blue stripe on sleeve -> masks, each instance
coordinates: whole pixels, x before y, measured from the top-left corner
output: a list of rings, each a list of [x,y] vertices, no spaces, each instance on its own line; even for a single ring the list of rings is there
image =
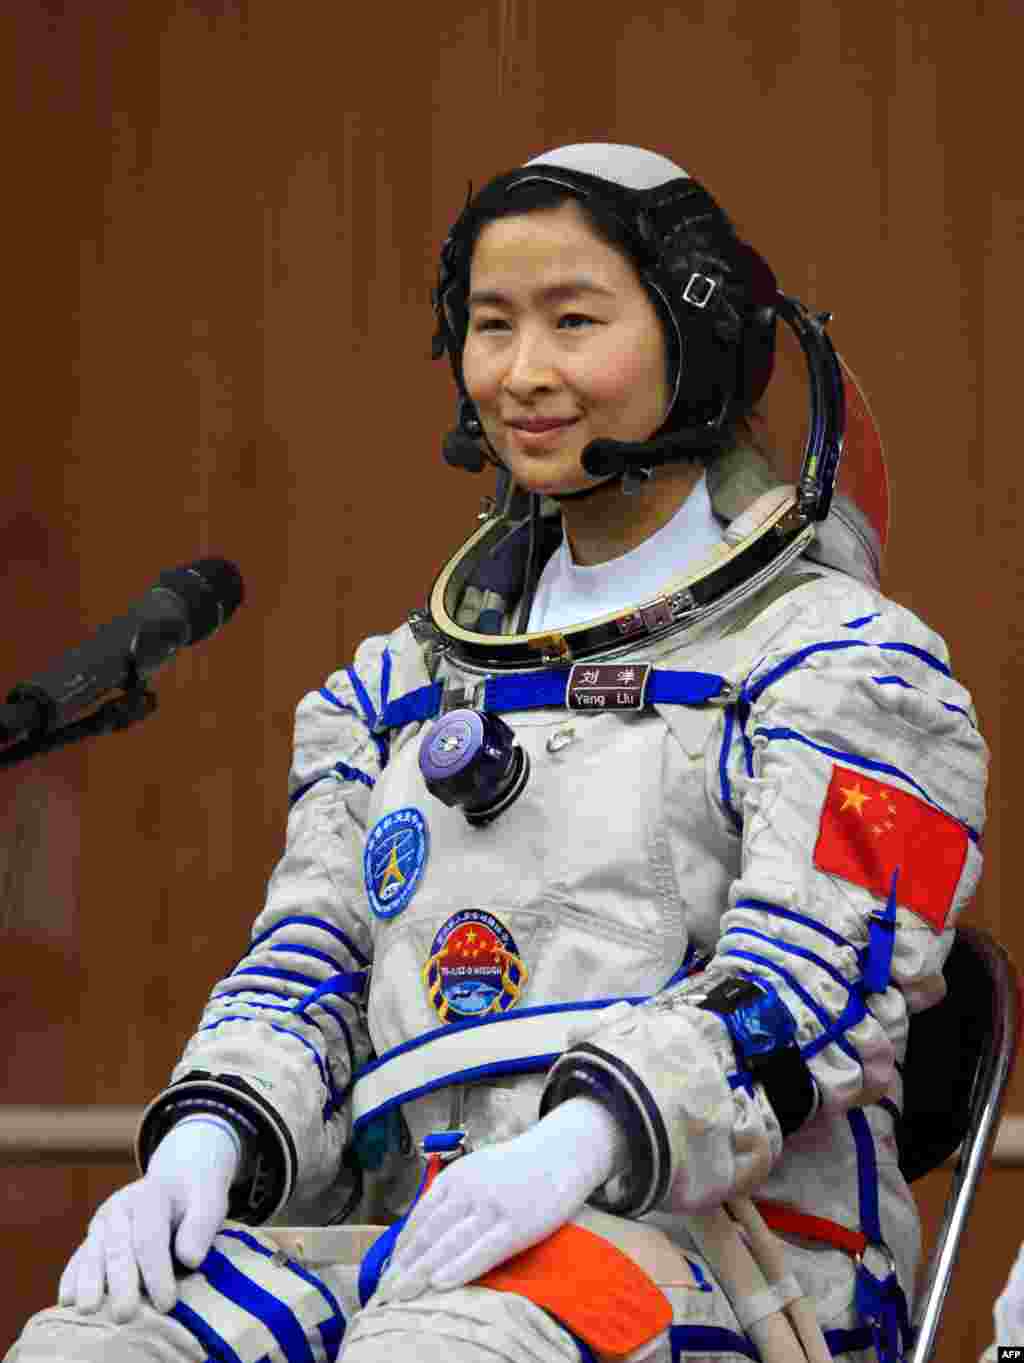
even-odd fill
[[[231,978],[244,975],[258,975],[270,978],[280,979],[315,987],[320,983],[319,979],[293,971],[270,967],[258,967],[254,966],[239,968],[232,972]]]
[[[342,930],[325,920],[310,915],[290,915],[280,920],[253,940],[250,944],[249,951],[253,950],[265,941],[282,927],[294,925],[301,925],[314,927],[331,936],[347,949],[356,961],[364,967],[369,967],[369,959]]]
[[[385,647],[382,657],[381,682],[381,714],[385,710],[388,703],[389,697],[392,663],[389,647]]]
[[[316,777],[297,788],[289,798],[289,808],[293,807],[307,792],[320,782],[327,779],[340,779],[362,783],[372,790],[375,786],[375,780],[360,769],[355,768],[339,761],[334,766],[330,772],[324,773]]]
[[[852,648],[875,647],[860,641],[850,640],[810,645],[789,655],[771,669],[759,680],[748,687],[750,673],[742,688],[743,699],[749,703],[756,701],[765,690],[788,673],[802,665],[806,658],[818,652],[827,651],[835,651]]]
[[[320,782],[328,778],[328,774],[324,774],[314,778],[297,788],[289,797],[289,810],[311,789]]]
[[[316,1049],[308,1039],[290,1029],[274,1023],[266,1023],[273,1031],[290,1036],[299,1042],[310,1051],[314,1059],[321,1079],[330,1096],[330,1100],[325,1109],[324,1120],[337,1109],[339,1097],[337,1088],[330,1070],[330,1064],[322,1059]],[[199,1032],[214,1030],[227,1021],[255,1021],[245,1015],[225,1015],[214,1022],[200,1027]]]
[[[863,626],[881,615],[881,612],[874,612],[874,613],[855,619],[849,622],[844,622],[843,627],[849,629],[859,628]]]
[[[298,1011],[302,1012],[307,1007],[319,1002],[322,997],[334,997],[344,1000],[361,1002],[364,998],[369,978],[368,972],[341,972],[320,983],[314,991],[301,1001],[301,1006]]]
[[[350,666],[345,669],[361,707],[371,737],[377,748],[382,769],[388,763],[388,745],[382,737],[374,732],[375,727],[378,721],[378,715],[366,690],[354,667]]]
[[[728,774],[728,758],[731,747],[735,719],[733,707],[729,706],[726,710],[724,725],[724,734],[719,756],[719,772],[721,793],[724,805],[737,833],[742,833],[742,820],[732,804],[730,784]]]
[[[293,1002],[297,1001],[295,996],[269,988],[263,988],[254,985],[250,985],[236,989],[222,990],[211,996],[209,1003],[214,1003],[224,999],[245,994],[260,994],[283,999]],[[260,1005],[269,1007],[272,1005]]]
[[[276,1341],[287,1363],[315,1363],[314,1355],[301,1324],[287,1304],[273,1294],[253,1281],[219,1250],[211,1249],[199,1269],[212,1287],[223,1296],[262,1322]]]
[[[885,685],[896,684],[906,689],[921,690],[897,675],[880,677],[873,677],[872,680],[879,685]],[[949,711],[963,715],[974,728],[975,726],[970,714],[962,707],[941,701],[941,705]]]
[[[946,814],[962,826],[974,842],[978,842],[978,833],[930,797],[921,785],[900,769],[890,764],[866,758],[846,751],[833,749],[814,742],[798,731],[787,727],[760,728],[755,731],[755,736],[762,736],[769,740],[795,740],[826,755],[869,771],[883,772],[895,776],[914,788],[928,804]]]
[[[269,947],[268,950],[274,952],[288,952],[307,956],[324,962],[332,967],[335,972],[343,973],[343,964],[327,953],[314,948],[297,944],[282,942]]]
[[[344,1000],[345,996],[340,990],[315,991],[316,998],[300,999],[294,994],[282,994],[277,990],[261,990],[252,985],[244,990],[224,990],[210,997],[210,1003],[220,1003],[220,999],[233,999],[242,994],[271,994],[276,999],[289,999],[289,1007],[275,1003],[249,1003],[255,1009],[276,1009],[284,1013],[292,1013],[305,1018],[304,1010],[308,1003],[317,1003],[329,1017],[333,1017],[344,1033],[349,1031],[344,1018],[327,1003],[320,1003],[320,991]],[[312,1026],[319,1026],[313,1018],[307,1018],[307,1022],[311,1022]]]
[[[753,937],[772,945],[780,950],[797,956],[807,960],[822,970],[848,991],[852,991],[857,987],[844,977],[832,964],[808,949],[798,946],[780,938],[775,938],[749,927],[737,925],[729,928],[720,935],[740,934]]]
[[[855,945],[822,923],[796,912],[768,902],[752,899],[739,900],[733,907],[737,909],[748,908],[783,918],[800,924],[819,933],[838,946],[856,950]]]
[[[885,650],[901,652],[914,656],[947,677],[952,677],[952,673],[949,667],[931,653],[917,646],[904,643],[887,642],[878,645],[878,647]]]
[[[184,1302],[180,1298],[168,1314],[187,1330],[208,1353],[207,1363],[214,1359],[218,1363],[242,1363],[240,1356],[234,1351],[223,1337],[204,1321],[202,1317]]]
[[[345,704],[336,696],[325,687],[319,687],[319,694],[338,709],[344,712],[350,713],[354,715],[358,718],[358,713],[353,706]]]
[[[906,653],[919,659],[947,677],[953,676],[950,669],[932,654],[914,645],[890,642],[881,644],[868,641],[854,640],[844,640],[809,645],[789,655],[751,686],[747,686],[756,669],[750,673],[742,689],[743,699],[750,703],[758,699],[765,689],[802,664],[808,657],[820,652],[831,652],[854,648],[880,649]]]
[[[375,786],[375,780],[362,770],[339,761],[335,763],[332,769],[346,780],[360,782],[372,790]]]
[[[284,1013],[298,1018],[319,1032],[326,1042],[327,1038],[321,1025],[301,1008],[261,1003],[245,999],[246,1006],[256,1009]],[[335,1009],[317,999],[312,1001],[333,1019],[338,1026],[346,1046],[350,1073],[357,1067],[354,1046],[349,1028],[345,1020]],[[247,1015],[231,1015],[231,1020],[262,1021]],[[234,996],[248,991],[230,991]],[[227,995],[218,995],[214,1002]]]
[[[314,978],[296,972],[266,967],[251,967],[234,970],[232,977],[250,974],[270,976],[308,985],[316,990],[322,982]],[[356,1062],[354,1045],[349,1028],[341,1014],[318,998],[312,1001],[334,1019],[342,1033],[347,1049],[350,1067],[354,1070]],[[288,998],[296,1005],[302,1001],[292,996],[256,986],[243,990],[221,991],[210,1002],[242,993],[269,993],[277,997]],[[315,1020],[302,1013],[303,1019],[321,1031]],[[297,1013],[299,1009],[292,1007],[289,1012]],[[243,1015],[237,1015],[240,1020],[245,1020]],[[339,992],[338,997],[343,997]]]
[[[332,1018],[342,1032],[348,1035],[348,1028],[344,1018],[341,1014],[318,998],[314,1002],[328,1015]],[[296,997],[293,1002],[293,1006],[287,1010],[297,1016],[301,1016],[312,1025],[322,1031],[315,1019],[308,1017],[304,1011],[304,1002]]]

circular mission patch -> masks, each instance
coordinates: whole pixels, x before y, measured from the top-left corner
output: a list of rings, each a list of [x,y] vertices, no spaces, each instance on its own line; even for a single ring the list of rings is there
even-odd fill
[[[512,935],[494,915],[476,910],[465,910],[451,916],[442,926],[434,938],[423,975],[431,1005],[443,1022],[453,1022],[508,1011],[519,999],[528,973]]]
[[[371,911],[379,918],[390,919],[402,911],[419,886],[429,850],[429,836],[425,818],[416,807],[407,807],[392,812],[379,819],[369,833],[364,852],[364,875]]]

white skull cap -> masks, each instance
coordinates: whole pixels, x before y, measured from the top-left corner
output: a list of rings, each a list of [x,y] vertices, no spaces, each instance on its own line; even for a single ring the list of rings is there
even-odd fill
[[[686,171],[667,158],[643,148],[622,144],[584,143],[570,145],[545,152],[527,162],[527,166],[546,164],[591,174],[628,188],[639,190],[650,189],[673,179],[691,178]]]

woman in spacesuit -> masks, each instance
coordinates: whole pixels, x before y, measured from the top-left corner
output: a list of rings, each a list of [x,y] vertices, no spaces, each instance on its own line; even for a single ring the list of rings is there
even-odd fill
[[[909,1014],[942,997],[942,962],[980,874],[987,750],[941,638],[879,591],[870,524],[832,493],[817,449],[792,488],[750,447],[746,420],[771,376],[779,295],[772,274],[698,183],[666,158],[636,148],[590,144],[553,151],[492,182],[468,203],[442,250],[436,353],[450,358],[461,400],[448,461],[499,469],[498,494],[484,523],[441,571],[427,609],[389,635],[374,636],[298,706],[287,844],[244,959],[217,987],[168,1087],[146,1110],[138,1142],[143,1177],[101,1206],[62,1279],[59,1306],[31,1320],[10,1359],[274,1358],[415,1359],[737,1358],[895,1360],[904,1348],[920,1231],[893,1142]],[[286,1254],[278,1227],[329,1220],[340,1166],[371,1186],[350,1214],[394,1222],[359,1263]],[[822,355],[821,323],[797,318]]]

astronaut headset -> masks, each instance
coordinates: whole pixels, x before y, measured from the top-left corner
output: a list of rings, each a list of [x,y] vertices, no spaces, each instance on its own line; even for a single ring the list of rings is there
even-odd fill
[[[420,623],[452,658],[470,671],[535,668],[627,653],[639,643],[669,635],[724,612],[772,580],[813,541],[816,525],[828,515],[844,439],[847,389],[837,356],[825,331],[830,314],[811,315],[802,303],[779,292],[773,272],[754,250],[738,238],[728,218],[703,186],[667,159],[639,148],[585,143],[551,152],[491,181],[467,204],[444,242],[433,300],[435,314],[434,359],[448,353],[458,393],[457,427],[446,436],[443,455],[448,463],[479,472],[487,459],[500,470],[492,514],[440,571]],[[801,470],[794,492],[755,531],[690,578],[672,579],[658,598],[629,610],[554,632],[523,633],[524,608],[514,634],[492,635],[467,630],[454,620],[458,600],[478,567],[518,524],[524,500],[488,441],[465,387],[461,362],[468,326],[467,294],[471,248],[478,225],[488,221],[495,205],[524,186],[548,183],[589,202],[619,227],[665,329],[673,391],[664,423],[647,441],[627,443],[605,438],[590,441],[582,453],[583,468],[595,478],[622,475],[623,492],[634,490],[657,467],[717,448],[730,438],[735,419],[748,413],[764,392],[773,371],[776,316],[788,323],[804,352],[809,384],[810,418]],[[529,495],[530,544],[522,604],[527,607],[538,576],[536,557],[540,496]]]

